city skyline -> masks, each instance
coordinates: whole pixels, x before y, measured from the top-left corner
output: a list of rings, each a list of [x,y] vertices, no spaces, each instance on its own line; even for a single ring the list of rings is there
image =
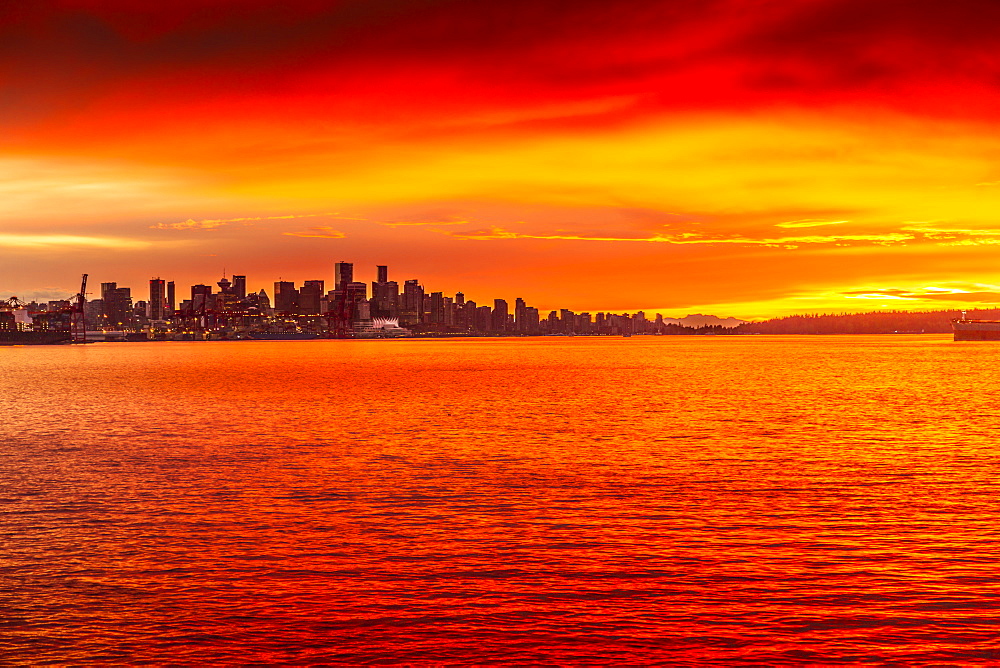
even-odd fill
[[[1000,6],[983,0],[863,4],[854,0],[796,0],[780,3],[722,0],[687,5],[652,2],[500,3],[243,3],[207,12],[202,2],[143,4],[86,0],[70,3],[22,3],[0,23],[0,44],[11,63],[3,120],[0,294],[52,297],[74,292],[77,275],[102,272],[133,286],[168,267],[178,283],[196,283],[208,263],[301,281],[319,274],[326,256],[351,257],[360,265],[384,263],[436,285],[463,285],[468,293],[491,294],[504,287],[542,308],[711,313],[754,320],[788,313],[963,307],[1000,302],[1000,270],[995,260],[1000,184],[993,127],[1000,94],[993,28]]]
[[[743,321],[696,315],[674,318],[658,313],[635,312],[575,311],[566,307],[545,312],[519,296],[512,300],[498,297],[477,302],[462,292],[427,289],[418,278],[391,280],[388,265],[376,265],[373,282],[360,281],[353,263],[341,260],[333,264],[333,281],[317,277],[298,284],[280,279],[258,291],[246,274],[225,275],[214,284],[201,282],[187,287],[157,276],[150,279],[144,300],[142,292],[113,281],[99,281],[99,292],[82,302],[86,330],[142,334],[143,338],[172,339],[179,334],[229,338],[299,335],[333,336],[339,338],[372,338],[419,335],[665,334],[683,332],[683,328],[670,330],[671,325],[733,327]],[[54,300],[47,303],[23,303],[21,314],[30,322],[32,315],[45,332],[63,327],[77,300]]]

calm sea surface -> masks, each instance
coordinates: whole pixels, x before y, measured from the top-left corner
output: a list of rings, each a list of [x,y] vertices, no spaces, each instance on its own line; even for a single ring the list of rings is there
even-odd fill
[[[1000,663],[1000,382],[1000,343],[954,343],[947,336],[570,338],[358,341],[144,343],[0,349],[0,663],[406,663],[683,664],[886,662],[940,664]]]

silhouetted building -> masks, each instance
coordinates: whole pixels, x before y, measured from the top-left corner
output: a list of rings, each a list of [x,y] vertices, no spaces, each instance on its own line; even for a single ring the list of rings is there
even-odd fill
[[[410,326],[420,324],[423,320],[423,314],[424,290],[416,278],[405,281],[404,285],[403,302],[400,312],[400,323],[406,326]]]
[[[101,283],[102,306],[103,310],[101,319],[104,326],[115,329],[131,326],[134,321],[134,314],[130,288],[118,288],[116,282]]]
[[[278,281],[274,283],[274,310],[276,314],[289,315],[297,312],[299,294],[292,281]]]
[[[321,313],[320,303],[323,296],[325,285],[323,280],[307,280],[304,284],[299,293],[299,313],[303,315],[317,315]]]
[[[168,316],[173,316],[176,310],[176,304],[175,281],[168,281],[166,287],[166,297],[168,313]]]
[[[246,279],[246,275],[233,275],[233,285],[232,287],[234,296],[239,300],[243,300],[247,298]]]
[[[506,301],[502,299],[495,299],[494,303],[492,319],[492,330],[496,332],[503,332],[507,330],[508,310],[508,305]]]
[[[377,269],[378,280],[372,283],[372,296],[371,313],[373,318],[395,318],[400,315],[399,302],[399,287],[397,281],[388,281],[387,266],[378,264]]]
[[[159,278],[152,278],[149,283],[149,299],[147,303],[147,310],[146,315],[151,320],[164,320],[167,315],[167,310],[166,287],[165,281]]]
[[[212,290],[211,286],[203,284],[198,284],[191,287],[191,309],[196,313],[211,309],[213,306],[212,301]]]
[[[429,323],[436,325],[444,325],[444,301],[442,292],[432,292],[430,296]]]
[[[353,263],[343,262],[336,262],[334,269],[335,281],[334,290],[342,290],[346,284],[353,282]]]

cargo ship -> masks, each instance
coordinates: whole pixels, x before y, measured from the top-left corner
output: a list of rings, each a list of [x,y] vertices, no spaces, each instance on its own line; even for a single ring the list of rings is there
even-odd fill
[[[954,333],[954,341],[978,341],[995,340],[1000,341],[1000,320],[984,320],[966,319],[964,311],[962,317],[951,321],[952,328]]]

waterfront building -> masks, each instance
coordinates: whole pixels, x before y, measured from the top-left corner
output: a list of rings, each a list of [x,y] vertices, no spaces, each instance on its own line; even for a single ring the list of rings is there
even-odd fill
[[[446,328],[450,330],[454,328],[456,323],[456,313],[454,301],[451,297],[443,297],[443,322]]]
[[[492,315],[492,331],[499,332],[503,332],[507,330],[508,303],[502,299],[495,299]]]
[[[526,306],[524,310],[524,325],[519,331],[526,334],[537,334],[539,331],[539,316],[538,309],[534,307],[528,307]]]
[[[233,286],[232,284],[233,293],[238,300],[243,300],[247,298],[246,275],[234,275],[233,278]]]
[[[476,318],[475,329],[480,332],[489,332],[492,328],[492,309],[488,306],[484,305],[476,308]]]
[[[299,313],[303,315],[319,315],[322,311],[321,306],[321,302],[325,286],[324,280],[306,280],[299,292]]]
[[[424,289],[419,283],[418,279],[410,279],[405,281],[404,286],[403,300],[399,322],[404,326],[411,326],[419,324],[423,321],[423,313]]]
[[[169,281],[166,285],[166,291],[167,313],[168,316],[172,317],[176,311],[176,302],[175,281]]]
[[[342,290],[344,286],[352,282],[353,282],[353,263],[343,262],[344,261],[335,263],[334,271],[335,281],[334,290]]]
[[[525,333],[525,315],[526,303],[524,299],[520,297],[515,299],[515,308],[514,312],[515,322],[515,327],[517,332],[521,333]]]
[[[164,320],[167,316],[167,309],[166,286],[165,281],[157,277],[149,280],[149,297],[146,315],[151,320]]]
[[[434,325],[440,325],[444,324],[444,301],[442,292],[432,292],[430,296],[429,322]]]
[[[293,281],[278,281],[274,283],[274,290],[275,294],[274,303],[274,309],[276,314],[287,315],[296,313],[298,305],[299,293],[295,288]]]
[[[119,288],[116,282],[106,282],[101,284],[101,298],[103,310],[101,319],[101,323],[104,328],[115,329],[131,326],[134,321],[134,308],[132,302],[130,288]]]
[[[392,318],[398,317],[400,313],[399,304],[399,287],[397,281],[388,281],[387,265],[377,265],[377,281],[372,283],[372,311],[373,317]]]

